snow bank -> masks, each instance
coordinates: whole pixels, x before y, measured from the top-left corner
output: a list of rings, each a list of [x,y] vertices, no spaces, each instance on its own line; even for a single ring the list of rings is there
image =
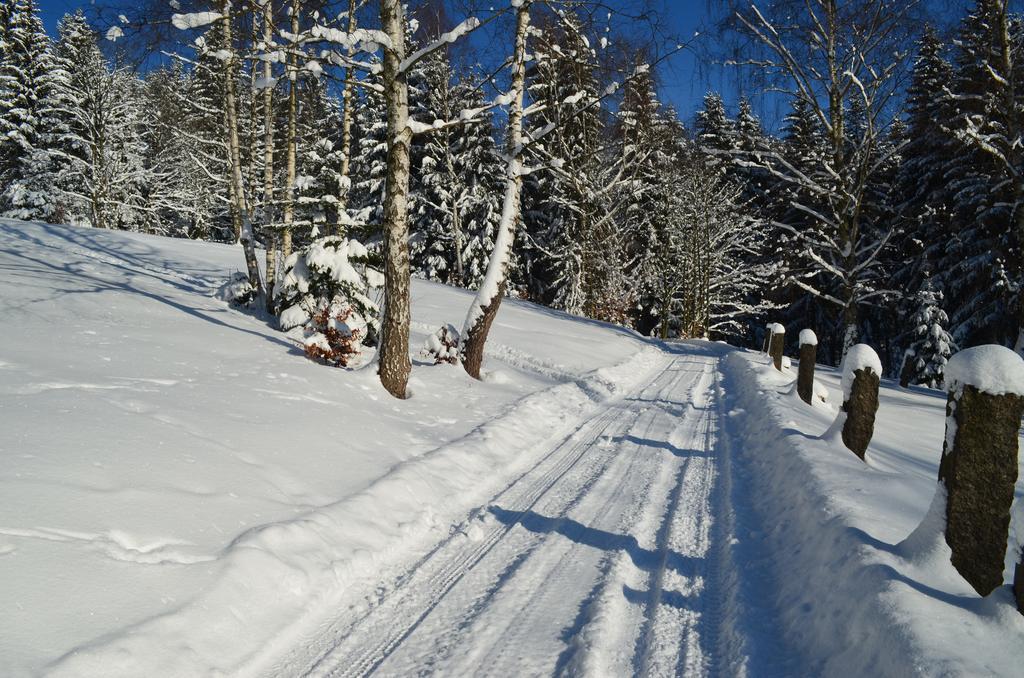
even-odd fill
[[[876,352],[869,346],[865,344],[857,344],[849,348],[841,366],[842,380],[841,384],[844,403],[849,399],[856,371],[869,369],[880,377],[883,373],[880,359]]]
[[[863,464],[835,441],[819,437],[834,416],[833,407],[800,408],[791,394],[793,377],[764,368],[753,355],[736,353],[724,361],[726,408],[745,411],[745,416],[729,418],[724,434],[732,440],[733,462],[740,478],[756,479],[756,501],[750,503],[762,527],[749,536],[768,552],[747,566],[758,572],[757,585],[781,617],[784,639],[809,663],[804,675],[973,676],[983,675],[1018,676],[1024,663],[1024,618],[1016,611],[1008,585],[982,600],[954,569],[942,534],[944,497],[936,481],[943,431],[945,400],[939,392],[917,389],[902,391],[883,382],[869,464]],[[841,381],[835,371],[820,367],[817,375],[836,391]],[[1013,554],[1008,554],[1004,582],[1011,579]],[[1017,486],[1018,508],[1024,492],[1024,472]]]
[[[953,355],[946,366],[944,372],[945,387],[947,391],[961,390],[964,385],[970,385],[982,392],[993,395],[1001,395],[1010,394],[1024,396],[1024,359],[1013,350],[999,345],[985,345],[962,350]]]
[[[798,345],[801,346],[808,345],[815,346],[818,344],[818,340],[813,330],[807,329],[800,330]]]
[[[361,493],[289,521],[261,526],[239,537],[227,549],[221,576],[200,597],[174,614],[153,619],[97,646],[82,648],[56,666],[53,676],[209,675],[224,672],[251,673],[265,659],[286,648],[290,636],[286,630],[361,579],[373,577],[397,553],[433,543],[453,524],[465,518],[471,509],[484,503],[511,477],[525,470],[545,448],[544,441],[568,433],[574,423],[600,403],[645,380],[666,358],[659,350],[648,347],[620,366],[600,369],[582,381],[562,384],[521,399],[504,415],[486,423],[462,439],[401,465]]]

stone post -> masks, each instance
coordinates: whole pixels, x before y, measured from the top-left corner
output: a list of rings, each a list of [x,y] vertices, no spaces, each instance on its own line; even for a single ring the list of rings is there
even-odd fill
[[[1018,611],[1024,614],[1024,546],[1021,547],[1020,557],[1015,569],[1014,584],[1014,589]]]
[[[1024,409],[1024,359],[1004,346],[986,345],[960,351],[951,358],[944,373],[947,392],[946,433],[938,479],[944,483],[947,493],[945,538],[952,551],[952,564],[980,595],[985,596],[1002,584],[1011,508],[1018,471],[1018,434]],[[1018,568],[1017,579],[1022,577]]]
[[[814,381],[817,339],[815,333],[809,329],[805,329],[800,332],[799,339],[799,359],[797,389],[800,398],[808,404],[812,404],[814,393]]]
[[[864,459],[868,446],[873,435],[875,417],[878,407],[878,392],[882,367],[876,352],[865,344],[857,344],[849,349],[842,365],[843,412],[845,416],[842,432],[843,443],[860,458]]]
[[[773,360],[776,369],[782,371],[782,362],[785,334],[785,329],[780,323],[772,323],[769,348],[769,353]]]

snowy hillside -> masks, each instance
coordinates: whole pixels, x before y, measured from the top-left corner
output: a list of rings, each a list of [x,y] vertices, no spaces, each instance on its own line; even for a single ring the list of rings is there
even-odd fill
[[[0,221],[0,461],[0,664],[5,675],[121,676],[438,674],[551,675],[1016,675],[1024,664],[1024,624],[1007,585],[981,600],[957,574],[933,520],[915,533],[932,503],[943,436],[943,393],[883,383],[876,433],[865,464],[823,433],[835,417],[840,378],[831,369],[818,371],[829,402],[811,408],[796,398],[792,371],[775,372],[763,356],[710,342],[654,343],[615,327],[511,300],[501,306],[480,383],[455,367],[415,361],[409,401],[392,399],[371,370],[341,370],[312,364],[286,335],[214,298],[214,291],[242,261],[235,247],[95,230]],[[413,287],[413,347],[444,322],[461,321],[471,298],[466,291],[418,281]],[[1021,540],[1024,473],[1018,481],[1013,529]]]
[[[372,495],[374,483],[404,462],[427,456],[443,443],[464,438],[484,422],[512,409],[525,394],[561,385],[511,432],[477,430],[472,439],[501,451],[496,463],[511,464],[526,441],[555,434],[602,396],[603,378],[592,375],[587,393],[574,384],[584,373],[631,359],[643,346],[631,333],[511,302],[498,320],[487,382],[472,381],[460,369],[419,365],[414,372],[412,400],[398,403],[385,393],[372,371],[349,373],[313,364],[281,333],[212,297],[229,272],[241,265],[241,253],[233,247],[93,230],[2,222],[0,235],[0,444],[4,457],[0,511],[0,591],[5,611],[0,642],[4,667],[28,672],[78,646],[159,614],[179,610],[233,568],[234,542],[255,527],[301,516],[344,499]],[[443,322],[461,322],[471,297],[466,292],[420,282],[414,287],[414,347]],[[392,545],[400,527],[389,524],[356,535],[372,550]],[[245,596],[268,592],[282,582],[268,581]],[[423,514],[423,529],[448,529]],[[468,510],[467,499],[449,497],[447,503]]]

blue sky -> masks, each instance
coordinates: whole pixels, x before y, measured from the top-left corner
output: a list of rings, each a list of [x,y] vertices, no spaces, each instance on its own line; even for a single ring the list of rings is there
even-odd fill
[[[662,95],[665,100],[675,106],[687,118],[698,108],[704,93],[709,87],[729,90],[729,84],[723,77],[715,78],[698,68],[697,57],[689,51],[674,55],[663,70]],[[702,29],[708,18],[707,3],[702,0],[667,0],[669,30],[681,36],[692,36],[695,31]],[[48,31],[53,35],[58,21],[63,14],[89,5],[90,0],[38,0],[43,21]]]
[[[661,72],[662,99],[676,108],[688,123],[699,106],[704,95],[710,89],[722,92],[728,105],[733,109],[740,94],[737,83],[731,75],[732,69],[709,63],[690,49],[675,55],[663,65]],[[664,0],[662,5],[667,11],[667,30],[685,39],[699,31],[704,32],[713,20],[707,0]],[[53,34],[57,22],[62,15],[79,7],[87,7],[92,0],[37,0],[47,29]],[[924,0],[941,18],[960,18],[965,7],[973,4],[972,0]],[[755,108],[759,108],[769,127],[776,127],[770,122],[784,114],[777,105],[767,106],[765,101],[755,101]],[[1024,5],[1024,0],[1011,0],[1011,7],[1019,12]]]

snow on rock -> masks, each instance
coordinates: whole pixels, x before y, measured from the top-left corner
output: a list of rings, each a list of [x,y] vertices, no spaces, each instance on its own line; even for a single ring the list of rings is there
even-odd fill
[[[813,330],[809,329],[804,329],[800,331],[798,345],[802,346],[806,345],[815,346],[818,344],[818,340]]]
[[[844,403],[849,399],[856,371],[865,369],[869,369],[881,378],[883,372],[880,359],[875,350],[866,344],[857,344],[849,348],[841,366],[842,380],[841,384]]]
[[[985,345],[962,350],[954,354],[945,367],[944,373],[945,387],[947,391],[961,390],[964,385],[970,385],[982,392],[992,395],[1002,395],[1009,394],[1024,396],[1024,359],[1014,351],[1001,345]]]

